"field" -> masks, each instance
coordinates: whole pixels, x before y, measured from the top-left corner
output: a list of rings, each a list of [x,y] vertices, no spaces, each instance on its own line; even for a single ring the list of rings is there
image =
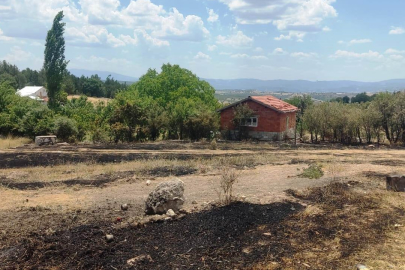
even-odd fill
[[[100,103],[100,102],[106,104],[112,100],[108,98],[107,98],[87,97],[87,100],[92,103],[96,105]],[[68,95],[68,100],[75,99],[79,99],[80,97],[80,95],[70,95],[69,97]]]
[[[303,145],[294,146],[286,144],[219,142],[217,150],[211,150],[209,142],[191,143],[174,141],[126,145],[57,145],[38,148],[32,145],[0,150],[0,269],[353,269],[356,264],[365,264],[371,269],[405,269],[405,194],[385,191],[385,176],[394,173],[405,173],[405,154],[404,150],[370,146],[345,147],[338,145]],[[162,220],[159,216],[144,217],[144,201],[156,185],[176,176],[185,183],[185,203],[183,213],[172,220]],[[224,204],[219,195],[221,177],[225,168],[236,169],[238,180],[234,187],[234,203]],[[314,164],[319,165],[324,174],[318,179],[310,179],[306,169]],[[112,243],[105,240],[105,234],[115,235]],[[124,203],[130,206],[126,212],[119,208]]]

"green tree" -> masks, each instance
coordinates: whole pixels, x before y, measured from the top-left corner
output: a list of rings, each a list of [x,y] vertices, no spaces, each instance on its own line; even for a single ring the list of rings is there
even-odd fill
[[[363,93],[360,93],[355,96],[351,98],[351,103],[363,103],[368,102],[372,100],[372,97],[367,95],[364,91]]]
[[[52,27],[48,32],[46,40],[45,49],[44,69],[45,71],[49,100],[48,107],[55,109],[60,105],[60,93],[62,85],[63,78],[68,63],[65,59],[65,41],[63,35],[64,33],[65,23],[62,22],[64,16],[61,10],[54,19]]]
[[[305,124],[303,120],[303,117],[307,108],[314,104],[310,95],[304,95],[302,96],[295,96],[291,98],[286,100],[289,104],[296,106],[299,110],[296,115],[296,127],[301,139],[303,138],[305,129]]]
[[[246,119],[247,119],[253,116],[253,110],[246,104],[238,104],[234,109],[234,116],[232,122],[235,128],[235,130],[238,130],[238,139],[240,140],[249,138],[248,137],[248,128],[245,124]]]

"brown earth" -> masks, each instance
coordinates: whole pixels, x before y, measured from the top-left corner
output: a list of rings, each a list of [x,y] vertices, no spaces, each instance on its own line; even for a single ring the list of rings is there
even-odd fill
[[[355,262],[374,264],[384,269],[390,265],[400,268],[405,262],[396,256],[390,259],[365,255],[364,251],[381,243],[391,243],[390,236],[385,230],[394,224],[402,224],[404,217],[404,205],[390,206],[405,198],[402,194],[389,194],[384,191],[384,176],[391,173],[405,173],[405,169],[397,165],[404,160],[405,152],[397,149],[377,149],[317,147],[300,147],[296,149],[272,144],[219,144],[219,150],[209,150],[209,144],[174,143],[165,143],[111,146],[61,146],[40,148],[26,147],[0,152],[0,159],[8,164],[0,168],[0,261],[1,269],[246,269],[345,269]],[[159,183],[171,179],[175,175],[185,182],[186,210],[189,214],[174,221],[149,223],[145,226],[136,225],[145,220],[143,213],[144,201],[151,190]],[[240,176],[233,192],[240,202],[226,206],[218,206],[219,183],[222,166],[234,167]],[[318,180],[301,178],[297,176],[311,162],[322,163],[325,175]],[[127,260],[142,255],[149,255],[153,262],[145,258],[133,266],[126,264]],[[335,182],[345,184],[332,192],[326,186]],[[115,236],[113,243],[107,243],[104,237],[108,232]],[[124,203],[129,204],[129,211],[122,211],[119,206]],[[364,237],[362,230],[374,237]],[[383,205],[379,196],[385,196]],[[318,209],[309,215],[309,209]],[[367,224],[358,221],[363,219],[368,220]],[[147,180],[152,181],[150,186],[146,185]],[[55,155],[61,158],[55,162]],[[335,251],[331,246],[339,246]]]

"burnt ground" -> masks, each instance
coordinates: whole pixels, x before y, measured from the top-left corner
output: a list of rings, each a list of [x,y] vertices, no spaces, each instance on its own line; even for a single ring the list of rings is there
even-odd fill
[[[0,151],[0,169],[13,168],[20,168],[38,166],[50,166],[80,163],[115,163],[139,160],[150,160],[157,157],[167,159],[189,160],[190,159],[208,159],[215,156],[232,157],[238,156],[243,152],[252,155],[269,151],[274,152],[282,151],[307,150],[314,150],[318,151],[326,150],[347,149],[347,146],[339,144],[300,144],[297,146],[290,144],[283,143],[251,142],[247,143],[241,142],[218,142],[218,149],[221,151],[211,151],[209,143],[194,143],[190,142],[174,141],[175,142],[154,143],[118,144],[96,145],[59,145],[36,147],[32,145],[23,146],[12,150]],[[353,146],[349,149],[365,149],[373,152],[374,148],[369,149],[364,145],[360,146]],[[398,166],[404,165],[403,161],[393,160],[388,163],[394,163]],[[378,149],[389,149],[385,146],[379,146]],[[374,163],[384,165],[384,161]],[[303,163],[307,163],[312,161],[304,160]]]
[[[105,187],[107,183],[112,183],[118,180],[125,178],[131,177],[137,172],[133,171],[125,171],[109,174],[103,174],[97,175],[92,179],[80,179],[82,178],[64,180],[60,181],[48,181],[46,182],[42,181],[20,182],[4,177],[0,177],[0,186],[10,189],[23,190],[33,190],[50,187],[61,186],[72,187],[72,186],[95,187]],[[178,176],[182,176],[195,173],[197,171],[195,168],[184,166],[161,166],[163,167],[158,167],[147,170],[143,170],[142,173],[147,176],[159,177]]]
[[[236,203],[231,205],[188,215],[181,220],[150,224],[143,228],[130,227],[119,229],[111,229],[105,224],[99,224],[76,227],[66,231],[61,231],[49,236],[35,236],[23,241],[17,249],[2,251],[3,255],[6,251],[9,255],[7,259],[16,267],[34,269],[38,266],[47,268],[56,267],[63,269],[122,269],[131,268],[126,265],[127,260],[140,255],[146,254],[152,257],[153,262],[146,262],[136,266],[135,269],[231,269],[251,266],[259,260],[263,260],[269,253],[280,254],[287,252],[289,248],[282,244],[267,246],[248,254],[241,250],[250,245],[255,245],[258,240],[269,238],[255,231],[256,227],[263,224],[275,226],[273,233],[277,233],[277,226],[294,212],[292,209],[302,209],[301,205],[289,203],[276,203],[268,205],[255,205],[247,203]],[[105,233],[112,233],[115,240],[111,243],[107,243],[104,239]]]
[[[114,227],[113,223],[95,222],[89,225],[74,226],[46,234],[34,233],[16,241],[8,239],[10,246],[0,249],[0,262],[4,269],[250,269],[268,265],[275,266],[267,269],[313,269],[347,269],[350,256],[362,250],[368,245],[384,240],[386,227],[404,217],[405,213],[403,209],[393,209],[389,211],[372,211],[380,208],[378,198],[359,194],[353,194],[349,185],[337,183],[321,188],[314,188],[306,192],[288,191],[296,198],[317,207],[321,212],[312,214],[305,213],[306,207],[300,203],[288,201],[262,205],[239,202],[190,214],[178,220],[151,223],[141,226],[132,226]],[[114,240],[109,243],[104,239],[105,234],[114,234]],[[126,262],[132,258],[140,258],[144,258],[131,265]],[[327,258],[329,252],[337,252],[337,258]],[[300,257],[310,251],[314,254],[306,258]],[[367,223],[359,223],[359,219],[369,218]],[[344,209],[351,206],[350,212]],[[335,243],[338,237],[340,243]]]
[[[23,168],[16,170],[0,170],[0,233],[0,269],[329,269],[350,269],[357,263],[368,262],[374,257],[389,261],[373,248],[380,243],[386,243],[393,224],[405,224],[404,207],[381,205],[385,197],[392,196],[392,202],[403,202],[403,195],[383,193],[385,175],[397,170],[404,171],[398,165],[405,157],[401,151],[373,150],[360,151],[348,149],[334,151],[333,157],[328,150],[301,150],[262,148],[248,150],[253,144],[236,146],[245,149],[243,153],[225,150],[214,151],[177,144],[177,147],[159,145],[149,151],[117,149],[70,147],[47,147],[43,149],[17,149],[0,153],[0,158],[12,164],[13,156]],[[90,163],[80,168],[85,169],[99,162],[98,154],[115,163],[122,161],[118,157],[133,155],[136,160],[140,156],[145,163],[154,161],[156,154],[162,159],[185,159],[217,156],[233,158],[241,156],[253,159],[239,171],[241,177],[235,187],[235,193],[246,196],[246,201],[224,206],[213,204],[218,198],[214,189],[218,184],[221,172],[208,170],[203,173],[194,167],[181,162],[170,165],[162,162],[155,166],[145,166],[140,174],[129,164],[124,171],[112,171],[108,174],[95,174],[83,179],[70,177],[71,165],[59,168],[59,174],[47,181],[35,178],[25,179],[25,174],[42,169],[37,164],[53,164],[56,155],[79,157]],[[172,221],[138,224],[143,218],[144,197],[158,184],[172,176],[179,176],[186,184],[186,208],[189,214]],[[325,176],[318,180],[297,178],[301,170],[312,162],[323,162]],[[255,162],[254,154],[264,151],[274,152],[276,162],[258,157]],[[126,261],[132,258],[144,258],[130,267]],[[114,242],[106,243],[104,234],[114,234]],[[121,203],[129,203],[129,211],[120,211]],[[57,164],[74,163],[75,159],[67,160],[62,158]],[[388,262],[397,266],[405,265],[399,260]],[[337,179],[343,183],[329,185]],[[388,269],[387,265],[371,269]],[[151,180],[152,184],[148,187],[145,180]]]

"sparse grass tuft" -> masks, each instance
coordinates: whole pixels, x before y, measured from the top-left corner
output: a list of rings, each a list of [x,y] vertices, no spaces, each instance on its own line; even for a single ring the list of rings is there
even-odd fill
[[[239,175],[235,169],[227,167],[226,167],[222,169],[221,174],[220,186],[220,190],[218,193],[221,202],[225,204],[229,204],[234,200],[233,193],[233,188],[234,184],[238,181]]]
[[[32,142],[32,140],[28,138],[7,136],[9,137],[2,138],[4,137],[0,137],[0,150],[3,149],[7,149],[16,147],[21,146],[28,143]]]
[[[303,170],[303,173],[299,174],[298,176],[302,178],[317,179],[321,178],[324,174],[323,170],[322,169],[322,165],[318,164],[311,164],[309,167]]]
[[[217,142],[215,139],[211,141],[210,146],[211,150],[217,150]]]

